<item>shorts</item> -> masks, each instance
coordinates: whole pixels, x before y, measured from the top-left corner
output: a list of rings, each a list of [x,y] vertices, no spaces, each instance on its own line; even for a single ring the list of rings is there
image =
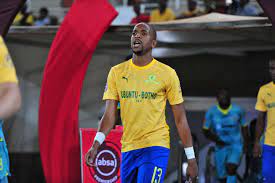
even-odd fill
[[[160,183],[164,182],[164,178],[166,171],[168,163],[169,155],[170,151],[168,148],[156,146],[152,146],[154,147],[149,147],[130,151],[122,153],[121,174],[121,179],[122,183],[147,183],[156,182]]]
[[[263,154],[262,159],[263,157],[262,168],[263,182],[266,183],[275,183],[275,176],[274,172],[275,166],[275,146],[263,145]]]
[[[8,176],[4,176],[1,180],[0,178],[0,183],[8,183]]]
[[[227,177],[226,166],[227,163],[239,165],[242,155],[242,144],[235,144],[233,145],[229,145],[221,147],[216,147],[215,150],[215,162],[217,175],[219,179],[222,179]]]

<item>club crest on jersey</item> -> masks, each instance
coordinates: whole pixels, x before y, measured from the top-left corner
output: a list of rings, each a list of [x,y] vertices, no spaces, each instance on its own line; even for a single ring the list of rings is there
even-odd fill
[[[156,80],[156,76],[154,75],[149,75],[147,80],[144,81],[147,83],[159,84],[160,83]]]

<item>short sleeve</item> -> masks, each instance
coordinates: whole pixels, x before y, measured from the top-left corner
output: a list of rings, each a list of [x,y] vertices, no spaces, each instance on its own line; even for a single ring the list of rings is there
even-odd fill
[[[7,48],[1,36],[0,38],[0,83],[13,82],[17,83],[18,82],[15,69],[11,58]]]
[[[212,120],[212,115],[210,110],[208,110],[205,115],[204,123],[203,124],[203,129],[204,129],[208,130],[211,126]]]
[[[175,71],[176,70],[173,70],[170,76],[168,85],[166,89],[167,97],[170,104],[170,105],[174,105],[182,103],[184,101],[182,96],[182,92],[179,79]]]
[[[264,100],[264,93],[263,88],[260,88],[260,89],[258,93],[257,100],[256,104],[255,109],[262,112],[266,112],[267,110]]]
[[[103,100],[111,99],[114,100],[119,100],[118,91],[117,92],[116,81],[114,68],[112,68],[109,73],[108,75],[107,82],[105,88],[104,94],[103,96]]]

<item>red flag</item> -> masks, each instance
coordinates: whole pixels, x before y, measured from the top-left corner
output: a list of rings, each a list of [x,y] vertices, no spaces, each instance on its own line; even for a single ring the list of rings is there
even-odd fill
[[[39,140],[40,150],[44,174],[48,183],[76,183],[81,181],[80,170],[80,152],[78,122],[78,113],[82,84],[89,62],[99,40],[117,14],[113,7],[105,0],[77,0],[73,5],[62,23],[52,44],[44,72],[43,80],[41,90],[39,112]]]

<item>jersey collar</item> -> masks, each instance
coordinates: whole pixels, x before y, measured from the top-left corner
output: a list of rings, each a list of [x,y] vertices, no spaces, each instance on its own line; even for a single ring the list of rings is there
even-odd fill
[[[232,104],[226,109],[222,109],[218,104],[217,106],[218,110],[224,115],[227,115],[231,109],[232,108]]]
[[[157,61],[153,58],[153,60],[148,64],[144,66],[138,66],[134,64],[132,59],[130,59],[130,62],[131,66],[135,67],[133,68],[142,69],[147,69],[151,67],[153,65],[155,65],[153,64]]]

